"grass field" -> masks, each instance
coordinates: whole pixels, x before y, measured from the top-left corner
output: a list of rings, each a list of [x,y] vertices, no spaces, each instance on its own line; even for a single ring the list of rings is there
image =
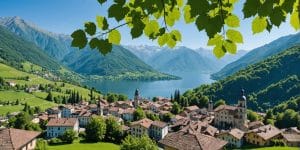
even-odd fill
[[[25,84],[29,86],[32,85],[47,84],[56,85],[56,87],[58,87],[63,91],[59,92],[52,92],[53,96],[68,96],[65,91],[69,90],[74,91],[72,90],[78,91],[83,98],[84,99],[88,100],[89,96],[90,90],[82,87],[66,83],[62,87],[63,82],[54,82],[43,78],[37,75],[27,73],[1,63],[0,64],[0,77],[4,78],[5,82],[12,81],[20,85],[25,85]],[[30,106],[40,106],[43,110],[50,107],[56,106],[57,104],[45,100],[48,94],[47,92],[43,92],[39,91],[31,93],[27,93],[22,91],[6,90],[2,91],[0,91],[0,101],[4,102],[11,101],[9,102],[14,102],[18,100],[23,104],[27,102]],[[6,106],[0,106],[0,114],[5,114],[8,112],[12,112],[19,111],[23,109],[23,105],[17,105],[13,106],[9,105],[4,105]],[[93,92],[96,97],[101,96],[99,95],[101,94]],[[30,64],[24,64],[28,69],[30,66]],[[29,76],[29,80],[24,80],[22,79]]]
[[[251,149],[252,150],[300,150],[300,148],[294,147],[265,147],[261,148]]]
[[[74,141],[74,143],[72,144],[58,145],[52,146],[48,146],[48,150],[119,150],[120,148],[119,146],[111,143],[102,143],[104,142],[98,143],[79,143],[78,141]]]

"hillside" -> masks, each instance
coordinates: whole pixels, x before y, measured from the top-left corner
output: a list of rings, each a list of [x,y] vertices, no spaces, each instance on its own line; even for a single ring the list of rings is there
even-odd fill
[[[171,73],[179,73],[192,72],[194,71],[207,73],[208,72],[215,72],[223,67],[227,64],[236,60],[242,56],[247,52],[240,49],[236,55],[226,55],[223,59],[218,59],[213,55],[212,51],[200,48],[196,50],[181,46],[172,49],[165,47],[150,46],[144,45],[136,46],[132,46],[124,46],[136,55],[142,60],[156,69],[160,71]]]
[[[89,100],[90,90],[82,87],[62,82],[54,82],[46,79],[40,76],[24,72],[11,67],[4,64],[0,63],[0,76],[1,80],[0,87],[0,115],[8,112],[12,112],[19,111],[24,108],[25,103],[33,107],[38,106],[43,110],[50,107],[57,105],[56,103],[62,103],[63,99],[70,97],[70,91],[74,91],[78,92],[84,100]],[[53,101],[46,100],[47,95],[51,91],[53,97]],[[37,86],[40,88],[34,90],[31,92],[26,92],[26,88],[33,88]],[[7,82],[12,82],[18,84],[13,87],[8,85],[7,86]],[[95,93],[95,97],[101,96],[99,93]],[[20,104],[16,105],[16,103],[18,100]],[[2,79],[4,80],[2,83]]]
[[[82,77],[75,73],[69,70],[63,66],[54,59],[43,52],[43,50],[38,47],[34,44],[26,41],[7,30],[4,27],[0,26],[0,56],[1,62],[17,68],[22,69],[27,72],[34,72],[40,74],[40,75],[49,73],[49,72],[60,78],[64,80],[73,81],[78,81],[82,79]],[[36,66],[42,68],[38,70],[30,70],[26,69],[26,65]]]
[[[298,44],[300,43],[300,33],[297,33],[297,34],[285,36],[278,39],[270,43],[252,50],[248,53],[239,59],[227,65],[219,71],[213,74],[212,73],[212,78],[218,80],[218,79],[222,79],[228,76],[233,74],[238,71],[245,68],[250,65],[258,62],[261,61],[269,56],[275,55],[276,54],[288,48]]]
[[[50,56],[54,58],[56,62],[62,63],[67,66],[73,71],[80,74],[84,75],[88,78],[94,78],[95,74],[97,78],[118,79],[141,80],[161,80],[180,79],[174,76],[161,73],[155,70],[151,67],[143,62],[136,56],[126,49],[119,46],[114,46],[113,53],[106,56],[105,57],[96,51],[91,51],[88,47],[83,50],[79,50],[71,47],[71,40],[72,42],[71,36],[52,33],[39,28],[35,25],[24,20],[19,17],[4,17],[0,19],[0,25],[4,26],[7,29],[24,39],[30,42],[34,43],[44,51]]]
[[[300,79],[299,81],[300,73],[300,69],[296,69],[300,67],[300,46],[295,46],[284,51],[265,60],[250,66],[222,80],[216,82],[210,85],[203,85],[193,90],[194,93],[200,93],[209,97],[213,97],[213,100],[225,99],[227,103],[231,104],[235,104],[240,95],[240,89],[243,88],[246,90],[248,97],[248,106],[253,109],[260,110],[265,110],[268,108],[278,104],[285,100],[291,98],[289,97],[300,95]]]
[[[72,50],[72,48],[70,48],[70,39],[68,36],[59,34],[52,33],[41,29],[32,23],[26,21],[19,17],[0,17],[0,25],[4,26],[5,28],[19,36],[24,39],[35,44],[43,50],[50,56],[59,60],[63,59],[64,56]]]

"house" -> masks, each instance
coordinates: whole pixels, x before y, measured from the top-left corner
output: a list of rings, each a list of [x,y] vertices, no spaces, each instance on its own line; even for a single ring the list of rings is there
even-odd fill
[[[130,127],[130,131],[131,135],[137,136],[139,137],[146,134],[147,135],[149,135],[149,131],[148,131],[150,127],[153,122],[152,120],[145,118],[138,121],[132,122],[131,121]]]
[[[243,145],[243,140],[244,132],[236,128],[226,131],[222,132],[216,136],[219,137],[217,138],[227,141],[229,146],[239,148]]]
[[[264,124],[264,123],[260,121],[256,121],[252,122],[249,122],[248,125],[248,129],[251,130],[258,128],[265,125]]]
[[[74,114],[74,107],[71,105],[67,105],[63,106],[60,106],[61,111],[62,109],[61,116],[63,118],[69,118],[70,117],[73,112]]]
[[[14,87],[16,86],[16,83],[14,81],[13,81],[6,82],[9,84],[9,86]]]
[[[158,111],[159,113],[160,107],[163,106],[157,103],[152,103],[151,105],[150,103],[149,110],[150,110],[157,113]]]
[[[115,102],[114,106],[117,107],[124,109],[133,108],[133,106],[132,101],[119,101]]]
[[[56,115],[56,118],[61,118],[62,116],[62,111],[57,107],[54,107],[46,109],[46,112],[50,115]]]
[[[162,139],[168,134],[168,127],[167,123],[160,121],[153,121],[150,127],[149,132],[149,137],[150,137],[156,140],[157,141],[161,140]]]
[[[192,130],[181,130],[177,132],[169,133],[166,135],[164,139],[160,140],[158,145],[161,147],[165,150],[218,150],[222,149],[226,146],[227,142],[220,139],[215,138],[215,137],[196,132],[191,129]]]
[[[77,118],[58,118],[56,119],[50,119],[47,125],[46,124],[47,130],[47,137],[50,138],[57,137],[61,135],[67,130],[72,130],[78,133],[79,127],[79,122]]]
[[[133,121],[134,115],[133,115],[135,111],[135,109],[133,108],[127,108],[129,109],[125,109],[123,112],[122,117],[125,121]]]
[[[25,130],[10,128],[3,128],[5,129],[0,129],[0,149],[3,150],[34,150],[36,145],[36,139],[41,133],[42,132],[30,131]]]
[[[81,127],[85,127],[88,123],[89,122],[92,115],[91,111],[85,109],[81,109],[76,111],[69,116],[72,118],[78,118],[80,128]]]
[[[245,138],[246,142],[257,145],[262,146],[267,146],[271,144],[272,143],[270,143],[272,139],[277,139],[281,138],[281,130],[271,125],[266,125],[261,127],[260,127],[256,129],[251,130],[246,133],[245,134]]]
[[[183,109],[189,113],[193,112],[197,112],[198,113],[200,109],[199,108],[198,106],[194,105],[192,106],[186,107]]]
[[[223,129],[238,128],[242,130],[247,130],[247,107],[246,96],[244,96],[244,90],[242,90],[240,99],[238,100],[238,104],[235,106],[225,105],[221,105],[214,109],[214,125],[219,128]]]
[[[294,147],[300,147],[300,134],[296,134],[295,133],[291,134],[282,134],[283,138],[284,143],[285,142],[287,146]]]

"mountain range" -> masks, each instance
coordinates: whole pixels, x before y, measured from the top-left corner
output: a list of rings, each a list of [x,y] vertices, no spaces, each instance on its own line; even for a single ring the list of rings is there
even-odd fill
[[[59,63],[63,64],[68,67],[73,71],[88,76],[118,76],[118,78],[134,79],[135,80],[143,79],[148,80],[148,79],[153,80],[178,79],[178,77],[159,72],[154,69],[150,66],[146,64],[128,50],[120,46],[113,46],[113,53],[109,54],[105,57],[101,55],[96,51],[91,50],[88,48],[79,51],[78,49],[71,47],[71,37],[67,35],[58,34],[46,31],[38,27],[32,23],[25,21],[19,17],[2,17],[0,20],[0,25],[1,25],[10,31],[29,42],[31,42],[35,44],[47,54],[54,59]]]
[[[205,95],[211,97],[215,100],[224,99],[227,103],[231,104],[235,104],[240,96],[240,89],[245,88],[247,94],[248,100],[248,104],[249,108],[256,110],[262,111],[272,107],[279,104],[285,100],[287,100],[293,97],[300,96],[300,69],[298,69],[300,65],[300,44],[299,44],[290,48],[281,50],[282,52],[278,53],[263,60],[259,62],[249,66],[241,70],[226,78],[213,83],[210,85],[203,85],[189,92],[195,93],[189,95],[198,95],[196,94]]]
[[[197,49],[191,49],[183,46],[179,46],[172,49],[165,47],[149,46],[145,45],[137,46],[132,46],[128,45],[124,46],[135,54],[142,60],[156,69],[163,72],[172,73],[177,73],[197,71],[199,72],[208,73],[216,72],[227,64],[236,60],[248,52],[244,50],[239,50],[236,55],[227,55],[221,59],[217,59],[213,54],[211,50],[201,48]]]
[[[238,71],[245,68],[250,65],[258,62],[268,57],[276,54],[288,48],[298,44],[300,43],[300,33],[299,33],[291,35],[285,36],[273,41],[270,43],[252,50],[248,53],[239,59],[233,62],[228,64],[223,68],[219,71],[210,76],[214,79],[222,79],[228,76],[233,74]]]

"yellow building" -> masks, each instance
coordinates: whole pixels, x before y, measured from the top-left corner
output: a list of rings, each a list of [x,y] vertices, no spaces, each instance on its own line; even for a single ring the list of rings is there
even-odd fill
[[[271,125],[264,125],[266,126],[259,127],[259,128],[248,131],[245,135],[245,141],[252,144],[262,146],[266,146],[270,145],[271,140],[274,139],[278,139],[282,137],[281,132],[279,129]]]

